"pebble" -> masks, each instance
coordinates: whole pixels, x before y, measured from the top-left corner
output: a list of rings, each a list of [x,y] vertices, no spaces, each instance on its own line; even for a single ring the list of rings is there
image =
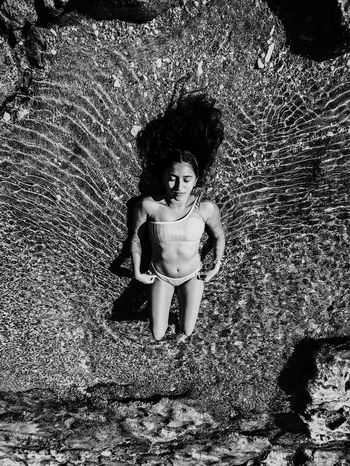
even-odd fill
[[[118,77],[115,77],[113,85],[115,88],[120,88],[121,86],[121,85],[120,81]]]
[[[265,63],[268,63],[270,60],[272,56],[272,55],[275,45],[273,41],[269,46],[268,50],[265,57]]]
[[[198,63],[197,72],[197,76],[198,78],[203,75],[203,60],[202,60]]]
[[[70,418],[64,421],[64,424],[67,429],[71,429],[72,426],[75,421],[74,417]],[[62,196],[58,194],[57,196],[56,194],[56,198],[59,202],[61,200]]]
[[[132,136],[136,137],[139,132],[141,131],[142,127],[139,125],[134,125],[131,130],[131,132]]]
[[[257,66],[259,69],[263,69],[265,65],[264,64],[262,60],[260,59],[262,58],[258,58],[257,61]]]
[[[11,117],[9,113],[7,112],[5,112],[3,116],[3,120],[6,122],[9,122],[11,119]]]

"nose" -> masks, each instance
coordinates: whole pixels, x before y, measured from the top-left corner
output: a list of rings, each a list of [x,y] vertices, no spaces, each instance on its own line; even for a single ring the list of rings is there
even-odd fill
[[[184,182],[181,180],[179,180],[178,185],[178,189],[181,193],[183,190],[184,186]]]

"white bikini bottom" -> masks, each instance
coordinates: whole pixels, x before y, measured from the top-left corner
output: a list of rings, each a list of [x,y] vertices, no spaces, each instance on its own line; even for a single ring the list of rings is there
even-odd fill
[[[178,278],[169,277],[158,272],[153,263],[151,265],[154,273],[157,277],[157,278],[166,282],[174,286],[179,286],[188,281],[196,276],[201,269],[202,267],[202,263],[200,263],[199,267],[193,272],[190,274],[184,277]]]

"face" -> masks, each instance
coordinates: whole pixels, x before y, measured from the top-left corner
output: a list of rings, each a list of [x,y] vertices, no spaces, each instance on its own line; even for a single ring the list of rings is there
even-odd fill
[[[190,195],[197,181],[197,178],[194,171],[192,167],[189,163],[185,162],[173,162],[164,173],[163,178],[163,184],[169,197],[177,201],[182,201],[186,202]]]

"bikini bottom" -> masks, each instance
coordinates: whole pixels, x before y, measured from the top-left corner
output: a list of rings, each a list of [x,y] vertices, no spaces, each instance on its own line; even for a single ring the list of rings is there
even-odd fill
[[[199,267],[193,272],[190,274],[184,277],[178,278],[169,277],[158,272],[153,263],[151,265],[154,273],[157,277],[157,278],[166,282],[174,286],[179,286],[188,281],[196,276],[201,269],[202,267],[202,263],[200,263]]]

